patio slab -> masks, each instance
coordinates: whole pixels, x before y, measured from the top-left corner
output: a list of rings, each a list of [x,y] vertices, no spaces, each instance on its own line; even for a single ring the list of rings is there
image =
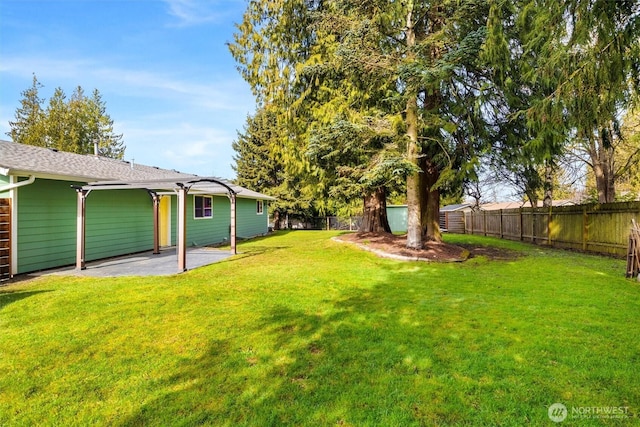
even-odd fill
[[[70,267],[37,273],[36,275],[68,275],[98,277],[143,276],[155,276],[172,275],[178,273],[178,265],[177,252],[175,248],[162,249],[160,254],[154,255],[151,251],[132,255],[95,261],[87,262],[85,270],[78,270],[74,267]],[[200,247],[187,249],[186,262],[188,270],[212,264],[223,260],[232,256],[228,250],[222,250],[214,248]]]

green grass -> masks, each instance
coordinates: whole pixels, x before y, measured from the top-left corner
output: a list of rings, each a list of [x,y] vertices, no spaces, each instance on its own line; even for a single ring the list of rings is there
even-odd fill
[[[239,257],[177,276],[157,278],[110,278],[46,277],[0,288],[0,425],[314,425],[392,426],[431,425],[551,425],[546,408],[558,401],[569,407],[629,407],[628,420],[568,419],[561,425],[638,425],[640,405],[640,284],[624,279],[624,261],[470,236],[446,236],[451,242],[488,244],[518,251],[523,256],[506,262],[475,258],[463,263],[434,264],[386,260],[330,240],[331,232],[289,232],[241,244]]]

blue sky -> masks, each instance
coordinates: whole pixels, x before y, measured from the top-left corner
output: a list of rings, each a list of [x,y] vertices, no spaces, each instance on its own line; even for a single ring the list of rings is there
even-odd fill
[[[8,139],[9,121],[13,119],[23,91],[31,86],[33,73],[43,85],[40,95],[48,100],[56,87],[61,87],[69,97],[79,84],[87,93],[99,89],[117,133],[122,133],[126,147],[125,158],[139,163],[204,175],[234,178],[231,144],[256,106],[249,87],[240,76],[225,43],[232,41],[235,24],[241,20],[246,2],[237,0],[0,0],[0,139]]]

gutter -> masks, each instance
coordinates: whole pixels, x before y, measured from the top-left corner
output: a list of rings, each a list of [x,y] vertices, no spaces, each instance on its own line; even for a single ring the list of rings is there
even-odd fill
[[[15,189],[24,186],[32,184],[35,182],[35,177],[34,175],[30,175],[28,179],[24,181],[22,181],[15,183],[9,184],[0,188],[0,192],[3,192]]]

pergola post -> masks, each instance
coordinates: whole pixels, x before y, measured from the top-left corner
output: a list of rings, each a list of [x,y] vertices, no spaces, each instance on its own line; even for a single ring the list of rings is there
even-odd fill
[[[80,187],[76,188],[77,194],[77,232],[76,255],[76,269],[82,270],[86,270],[85,251],[86,217],[86,198],[90,191],[84,190]]]
[[[159,196],[155,191],[147,190],[152,200],[153,208],[153,237],[154,241],[153,246],[153,254],[160,254],[159,243],[159,231],[160,233],[159,224],[159,208],[161,196]]]
[[[229,191],[229,196],[231,208],[230,211],[230,233],[231,255],[237,255],[236,244],[236,195],[233,191]]]
[[[178,233],[177,240],[178,249],[177,247],[178,261],[178,272],[183,272],[187,270],[186,263],[186,201],[189,188],[179,184],[178,195]]]

